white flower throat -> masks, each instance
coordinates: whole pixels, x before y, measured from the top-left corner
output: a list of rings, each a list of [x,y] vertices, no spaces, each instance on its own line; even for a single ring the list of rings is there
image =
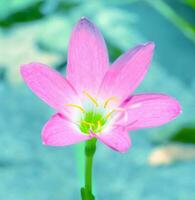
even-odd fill
[[[114,96],[107,99],[105,101],[103,104],[99,104],[98,101],[87,92],[85,91],[83,91],[83,93],[91,102],[93,106],[89,109],[90,108],[85,109],[85,108],[79,105],[75,104],[68,104],[65,106],[69,106],[77,109],[80,110],[81,113],[79,121],[75,123],[78,125],[78,126],[81,132],[82,132],[85,134],[90,134],[90,130],[91,131],[94,133],[101,133],[101,132],[107,123],[109,119],[111,119],[113,114],[118,110],[116,109],[114,109],[110,111],[108,110],[108,106],[111,101],[117,101],[116,97],[114,97]]]

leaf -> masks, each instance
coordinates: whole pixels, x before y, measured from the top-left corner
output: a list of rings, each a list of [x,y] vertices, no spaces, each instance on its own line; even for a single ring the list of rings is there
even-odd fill
[[[170,139],[170,141],[179,142],[193,144],[195,144],[195,127],[185,127],[183,128],[174,134]]]

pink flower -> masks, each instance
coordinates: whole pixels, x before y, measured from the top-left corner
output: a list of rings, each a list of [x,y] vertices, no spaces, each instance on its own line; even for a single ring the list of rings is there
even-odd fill
[[[42,139],[44,144],[54,146],[62,146],[69,145],[90,139],[94,137],[98,139],[113,149],[124,153],[130,147],[131,143],[128,133],[128,131],[145,128],[159,126],[173,120],[181,111],[179,103],[172,97],[162,94],[144,94],[132,95],[132,93],[143,79],[148,69],[152,57],[154,46],[152,42],[146,43],[129,50],[121,56],[110,66],[106,46],[103,37],[94,24],[85,18],[82,18],[77,24],[72,33],[69,45],[68,53],[67,76],[64,77],[49,67],[43,64],[35,62],[21,66],[21,73],[25,81],[34,93],[58,112],[47,122],[42,131]]]

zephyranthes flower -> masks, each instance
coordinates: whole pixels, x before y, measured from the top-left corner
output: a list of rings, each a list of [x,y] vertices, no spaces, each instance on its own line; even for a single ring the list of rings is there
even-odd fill
[[[49,67],[43,64],[35,62],[23,65],[21,69],[21,73],[25,81],[34,93],[58,112],[47,122],[42,131],[42,139],[44,144],[54,146],[62,146],[69,145],[93,138],[96,138],[115,150],[124,152],[130,147],[131,143],[128,132],[133,130],[158,126],[168,122],[176,117],[181,111],[179,103],[172,97],[162,94],[144,94],[132,95],[132,93],[143,79],[148,69],[152,57],[154,46],[152,42],[146,43],[129,50],[110,65],[104,39],[94,24],[85,18],[82,18],[77,24],[72,33],[68,50],[68,57],[66,77],[63,76]]]

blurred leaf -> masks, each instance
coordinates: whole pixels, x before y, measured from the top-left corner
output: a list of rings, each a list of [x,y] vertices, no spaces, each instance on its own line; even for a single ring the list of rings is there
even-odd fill
[[[0,66],[0,81],[3,80],[4,80],[5,76],[5,69],[4,68]]]
[[[10,13],[12,14],[7,16],[7,17],[0,20],[0,26],[6,28],[10,27],[11,26],[16,23],[21,22],[29,22],[35,20],[40,19],[44,16],[41,12],[41,8],[42,2],[38,2],[33,5],[29,5],[29,6],[22,9],[13,13]]]
[[[123,52],[122,50],[111,42],[107,42],[108,50],[111,63],[112,62],[118,58]]]
[[[57,11],[61,11],[62,12],[70,10],[80,5],[80,2],[79,4],[80,1],[60,1],[60,2],[57,8]]]
[[[187,143],[191,143],[195,144],[195,127],[185,127],[183,128],[173,135],[170,139],[171,141],[180,142]]]
[[[195,9],[195,1],[193,0],[183,0],[183,2],[192,8]]]
[[[41,0],[24,0],[26,1],[22,0],[1,0],[0,3],[0,19],[4,19],[13,14],[17,12],[19,12],[26,9],[26,10],[30,7],[35,5],[39,2],[41,2]]]
[[[165,1],[159,0],[154,1],[148,0],[147,1],[148,3],[165,17],[171,22],[176,25],[185,36],[193,42],[195,43],[195,27],[192,25],[182,17],[175,12]]]

